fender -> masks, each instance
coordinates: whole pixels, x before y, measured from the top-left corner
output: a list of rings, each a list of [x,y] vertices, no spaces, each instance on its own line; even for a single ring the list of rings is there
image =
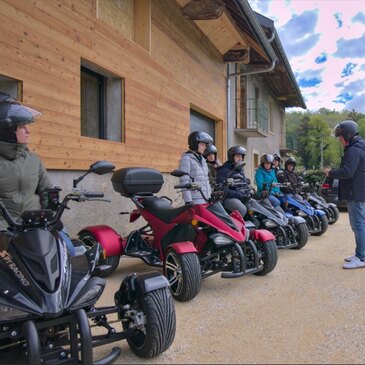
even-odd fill
[[[262,242],[266,242],[272,240],[276,241],[275,240],[275,236],[269,231],[265,229],[256,229],[258,230],[250,231],[250,237],[254,239]]]
[[[105,225],[96,225],[94,226],[89,226],[82,229],[78,234],[79,235],[85,232],[90,232],[96,239],[100,244],[105,252],[107,257],[111,256],[115,256],[123,254],[124,248],[122,244],[122,240],[120,236],[114,229],[109,226]]]
[[[190,241],[183,241],[181,242],[177,242],[170,244],[167,248],[167,249],[171,247],[175,249],[178,254],[189,253],[198,253],[198,252],[194,244]]]
[[[306,221],[303,217],[297,216],[291,216],[291,218],[290,218],[296,226],[297,225],[302,224],[302,223],[306,223]]]
[[[316,208],[315,213],[317,216],[323,216],[327,214],[322,210],[317,209]]]

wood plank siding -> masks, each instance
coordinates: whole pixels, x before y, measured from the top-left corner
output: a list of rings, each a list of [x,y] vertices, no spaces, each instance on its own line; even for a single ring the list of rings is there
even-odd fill
[[[176,168],[182,152],[187,149],[187,138],[190,132],[190,107],[203,111],[217,121],[216,143],[222,151],[226,150],[226,67],[219,52],[194,22],[184,19],[179,4],[174,0],[151,0],[149,9],[143,9],[143,0],[127,0],[123,6],[128,6],[117,14],[125,19],[115,18],[115,0],[0,0],[0,75],[22,81],[24,103],[42,111],[43,115],[31,128],[32,134],[30,148],[40,155],[48,169],[75,170],[87,169],[94,161],[104,159],[112,161],[118,168],[130,166],[148,166],[167,172]],[[124,79],[123,143],[81,136],[80,113],[80,67],[83,59]],[[109,3],[113,21],[108,22],[108,11],[98,12],[101,1],[105,10]],[[131,20],[130,15],[136,11],[144,16],[144,21]]]

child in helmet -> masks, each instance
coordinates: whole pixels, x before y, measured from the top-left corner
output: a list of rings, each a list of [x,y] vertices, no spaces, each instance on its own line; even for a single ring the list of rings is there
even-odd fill
[[[290,186],[286,187],[281,187],[280,190],[285,194],[293,194],[294,198],[300,201],[303,201],[303,199],[298,193],[298,189],[300,186],[300,181],[295,169],[297,163],[295,158],[294,157],[290,157],[285,161],[284,166],[284,170],[279,170],[281,171],[277,173],[277,178],[280,183],[286,182],[290,182]]]
[[[274,154],[273,166],[276,176],[280,170],[281,171],[282,171],[281,164],[281,156],[278,154]]]
[[[204,156],[206,160],[209,172],[209,178],[212,189],[214,189],[215,183],[216,183],[217,171],[218,169],[221,165],[221,163],[217,157],[217,149],[215,145],[211,144],[205,149]]]
[[[274,207],[279,207],[280,203],[279,199],[274,195],[280,195],[280,190],[278,187],[270,185],[273,183],[277,183],[278,181],[276,177],[275,171],[273,167],[274,156],[270,154],[264,154],[261,158],[261,163],[256,171],[255,176],[255,180],[257,187],[257,193],[259,197],[263,199],[267,198]]]
[[[243,218],[247,212],[247,208],[245,204],[250,198],[249,187],[249,183],[244,173],[243,169],[243,161],[246,153],[246,149],[241,146],[234,146],[229,149],[227,155],[228,159],[222,166],[218,168],[217,177],[217,184],[224,183],[233,173],[237,178],[239,175],[242,180],[242,184],[239,186],[233,186],[229,187],[227,194],[223,202],[224,208],[231,212],[234,210],[238,210]],[[241,169],[236,171],[235,169],[239,163],[242,165]]]
[[[199,184],[205,197],[209,199],[211,195],[211,188],[209,180],[209,175],[207,163],[203,155],[208,145],[213,143],[212,137],[207,133],[200,131],[196,131],[189,134],[188,140],[189,150],[183,153],[179,163],[179,169],[187,172],[190,176],[186,175],[182,176],[179,183],[183,184],[191,182],[190,177],[194,178],[194,182]],[[199,191],[183,190],[183,197],[185,204],[204,204],[206,202]]]

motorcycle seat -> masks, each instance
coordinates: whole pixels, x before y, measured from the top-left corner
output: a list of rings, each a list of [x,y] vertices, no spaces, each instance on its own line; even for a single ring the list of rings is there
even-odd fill
[[[142,203],[144,208],[161,220],[166,223],[170,223],[178,216],[183,212],[192,206],[186,205],[176,208],[172,206],[170,202],[163,198],[156,197],[155,195],[151,197],[144,198]]]

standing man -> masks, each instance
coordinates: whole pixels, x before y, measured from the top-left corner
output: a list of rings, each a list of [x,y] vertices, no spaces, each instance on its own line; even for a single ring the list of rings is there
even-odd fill
[[[343,199],[347,201],[347,206],[350,224],[355,236],[356,248],[355,255],[344,258],[346,262],[343,266],[344,269],[348,269],[365,268],[365,188],[365,142],[359,135],[359,128],[357,122],[350,120],[345,120],[335,126],[330,136],[337,137],[344,149],[344,154],[342,158],[340,167],[335,169],[325,168],[324,171],[325,175],[331,178],[339,179],[339,199]]]

